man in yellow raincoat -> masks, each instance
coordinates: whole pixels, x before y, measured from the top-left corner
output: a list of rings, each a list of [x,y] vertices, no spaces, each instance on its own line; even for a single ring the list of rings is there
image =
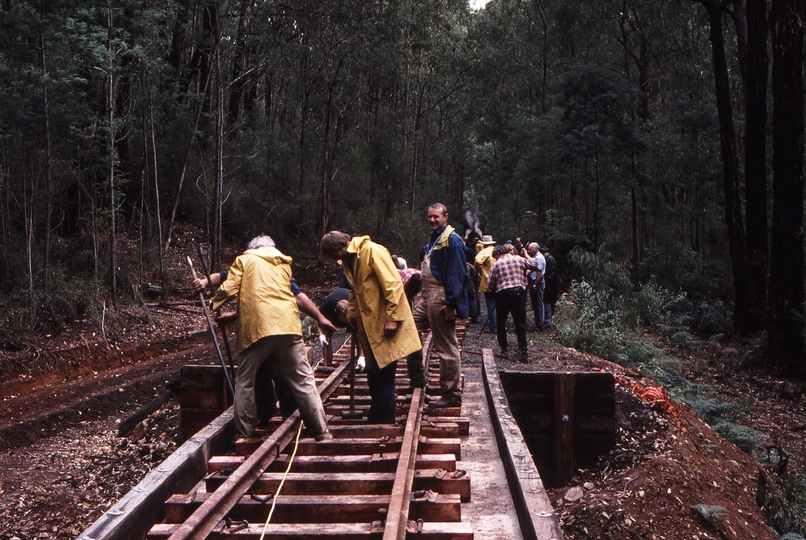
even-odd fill
[[[261,235],[249,241],[245,252],[236,259],[230,268],[227,279],[218,289],[213,299],[213,309],[217,309],[229,300],[238,299],[238,333],[237,344],[238,366],[235,379],[235,425],[238,436],[253,437],[258,418],[255,397],[255,376],[261,364],[270,356],[288,383],[310,434],[318,441],[332,437],[328,430],[326,416],[304,348],[301,325],[296,301],[291,289],[291,259],[276,249],[270,236]]]
[[[478,252],[475,259],[475,267],[480,275],[480,282],[479,291],[484,293],[487,310],[487,325],[490,332],[497,333],[497,319],[495,299],[495,292],[488,287],[488,280],[492,266],[497,261],[493,256],[493,250],[495,242],[490,235],[484,235],[480,243],[485,247]]]
[[[354,321],[365,356],[368,382],[371,396],[371,405],[368,417],[369,423],[395,423],[395,373],[398,360],[422,348],[418,333],[399,273],[387,249],[379,244],[372,242],[368,236],[351,237],[345,233],[333,231],[324,235],[320,243],[320,250],[323,256],[341,262],[351,290],[347,316]]]

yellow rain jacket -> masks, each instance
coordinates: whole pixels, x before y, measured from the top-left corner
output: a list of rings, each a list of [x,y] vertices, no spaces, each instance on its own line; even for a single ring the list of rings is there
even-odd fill
[[[355,254],[352,264],[344,264],[345,274],[352,286],[348,311],[348,317],[361,319],[374,356],[378,364],[382,368],[393,362],[421,349],[421,343],[399,273],[386,248],[371,241],[369,236],[353,237],[347,249],[348,253]],[[392,337],[384,337],[384,324],[389,321],[398,321],[398,329]]]
[[[492,266],[496,260],[492,255],[494,246],[491,245],[486,247],[477,254],[475,258],[475,266],[480,275],[480,279],[479,292],[491,292],[488,286],[488,280]]]
[[[217,309],[227,301],[238,298],[238,325],[237,350],[238,354],[255,342],[264,337],[272,335],[302,335],[300,319],[295,297],[291,291],[291,258],[283,254],[275,248],[264,248],[246,251],[236,259],[230,268],[227,279],[218,289],[213,299],[213,310]]]

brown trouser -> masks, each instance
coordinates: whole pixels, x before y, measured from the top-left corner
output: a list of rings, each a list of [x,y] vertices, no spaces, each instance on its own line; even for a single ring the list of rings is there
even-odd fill
[[[238,366],[235,379],[234,423],[238,436],[249,437],[254,435],[258,418],[255,396],[255,376],[263,361],[275,361],[278,369],[288,383],[310,435],[314,437],[328,431],[327,422],[322,403],[316,387],[313,371],[307,360],[302,337],[295,335],[276,335],[261,338],[238,355]]]
[[[445,295],[444,288],[433,276],[430,271],[430,258],[426,257],[423,263],[421,273],[423,285],[422,292],[423,299],[415,307],[413,313],[414,320],[418,331],[431,330],[432,340],[432,352],[439,358],[440,366],[440,383],[442,398],[446,400],[460,403],[462,394],[460,382],[461,378],[461,356],[456,331],[456,320],[448,321],[440,310],[445,306]],[[419,360],[419,374],[423,373],[422,360],[422,351],[409,356],[409,371],[414,385]]]

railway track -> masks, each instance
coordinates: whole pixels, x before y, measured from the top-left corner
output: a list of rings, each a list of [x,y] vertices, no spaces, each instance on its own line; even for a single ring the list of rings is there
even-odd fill
[[[284,421],[275,418],[252,439],[239,439],[230,445],[223,442],[231,438],[230,409],[183,445],[79,538],[87,539],[139,537],[135,531],[157,515],[165,516],[147,530],[147,539],[216,538],[306,538],[329,539],[364,538],[402,539],[411,533],[422,539],[473,539],[472,526],[462,520],[461,503],[470,500],[470,476],[456,467],[461,457],[460,437],[469,433],[469,419],[460,417],[460,408],[426,409],[426,400],[438,397],[438,384],[425,389],[409,389],[405,362],[398,362],[397,420],[395,425],[373,425],[344,411],[365,411],[369,405],[369,391],[364,374],[357,374],[352,399],[349,380],[349,341],[333,357],[333,367],[316,369],[317,381],[334,438],[320,443],[304,435],[298,411]],[[426,354],[431,381],[438,381],[438,365]],[[188,478],[201,474],[201,479],[188,486]],[[153,501],[160,498],[166,502],[159,508]],[[464,325],[457,330],[463,338]],[[424,345],[429,351],[430,338]]]

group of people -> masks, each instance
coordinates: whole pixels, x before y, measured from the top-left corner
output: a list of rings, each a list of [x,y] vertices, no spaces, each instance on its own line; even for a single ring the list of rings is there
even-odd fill
[[[449,214],[444,204],[436,203],[428,208],[429,242],[423,247],[423,259],[419,272],[406,268],[406,261],[394,260],[386,248],[365,236],[352,236],[336,230],[325,234],[320,241],[321,255],[340,263],[347,287],[326,300],[321,310],[299,289],[292,277],[291,258],[279,252],[270,236],[261,235],[251,240],[245,252],[236,258],[228,271],[210,276],[210,281],[220,285],[213,297],[213,309],[218,310],[229,300],[237,300],[237,371],[235,376],[234,423],[238,437],[252,437],[262,416],[255,390],[264,381],[260,374],[267,364],[272,365],[276,387],[286,386],[304,420],[308,433],[318,441],[332,438],[310,364],[305,353],[299,311],[303,311],[315,321],[324,341],[339,326],[348,325],[356,331],[365,362],[371,399],[368,421],[375,423],[395,423],[395,372],[398,359],[406,358],[411,387],[426,387],[426,379],[420,332],[430,330],[432,335],[432,352],[439,358],[441,397],[428,405],[433,408],[459,406],[462,399],[460,350],[456,333],[456,320],[468,317],[466,250],[464,242],[448,223]],[[423,299],[412,308],[410,297],[418,286]],[[193,282],[198,291],[209,285],[205,277]],[[286,413],[281,395],[281,409]]]
[[[521,362],[528,363],[528,343],[526,339],[526,300],[527,290],[530,297],[537,329],[541,330],[550,327],[559,292],[559,277],[555,260],[546,245],[533,242],[524,247],[519,237],[515,242],[508,241],[504,244],[497,244],[488,234],[476,239],[476,252],[474,263],[479,275],[479,291],[484,295],[487,312],[486,324],[491,332],[496,333],[501,355],[507,356],[509,350],[505,323],[510,313],[515,327]]]

